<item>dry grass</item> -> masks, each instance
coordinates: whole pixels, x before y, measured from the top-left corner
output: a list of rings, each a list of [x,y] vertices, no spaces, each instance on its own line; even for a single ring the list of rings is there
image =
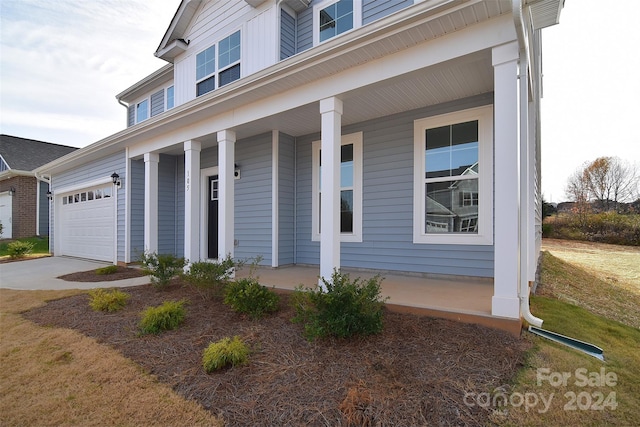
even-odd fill
[[[80,291],[17,291],[1,289],[0,294],[0,367],[0,425],[9,426],[40,425],[80,425],[87,426],[120,425],[124,426],[153,425],[222,425],[219,421],[195,403],[186,401],[173,392],[168,386],[161,384],[119,353],[83,335],[71,330],[38,326],[20,316],[19,312],[43,305],[46,300],[61,298],[78,293]]]
[[[586,242],[552,239],[544,239],[542,249],[549,252],[554,256],[584,269],[599,279],[633,291],[640,295],[640,247],[603,244],[597,244]]]

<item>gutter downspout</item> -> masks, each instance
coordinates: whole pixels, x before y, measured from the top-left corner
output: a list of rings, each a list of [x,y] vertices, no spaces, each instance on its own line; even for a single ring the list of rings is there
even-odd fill
[[[528,66],[527,62],[527,42],[525,34],[524,22],[522,15],[523,12],[522,7],[523,0],[512,0],[512,5],[514,24],[516,31],[520,52],[519,77],[521,85],[526,83]],[[542,326],[543,320],[534,316],[530,311],[529,302],[529,283],[520,277],[520,310],[523,318],[530,324],[538,328]],[[520,103],[526,103],[528,101],[526,97],[521,96]],[[527,110],[521,108],[521,115],[520,120],[523,121],[522,112]],[[528,120],[528,117],[524,117],[524,120]],[[522,140],[522,135],[519,136]],[[524,267],[522,264],[520,268]]]

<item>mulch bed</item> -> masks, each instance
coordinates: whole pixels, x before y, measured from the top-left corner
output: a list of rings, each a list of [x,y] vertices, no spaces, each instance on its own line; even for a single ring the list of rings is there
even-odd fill
[[[66,281],[81,282],[93,282],[114,281],[144,276],[145,274],[141,269],[119,266],[118,265],[116,273],[106,274],[96,274],[96,270],[92,270],[72,273],[60,276],[58,278]]]
[[[118,350],[186,398],[197,401],[206,409],[223,418],[227,426],[289,425],[322,426],[358,425],[372,426],[461,425],[474,426],[488,424],[491,410],[465,404],[465,392],[490,392],[499,387],[506,387],[522,365],[527,345],[525,341],[498,330],[446,320],[385,311],[385,329],[381,335],[344,340],[328,339],[309,342],[303,337],[302,326],[290,322],[294,312],[288,305],[288,295],[281,294],[281,311],[260,321],[253,321],[232,311],[218,300],[205,298],[176,280],[168,289],[159,291],[149,285],[121,289],[132,295],[125,309],[113,314],[91,311],[86,293],[50,302],[44,306],[25,313],[25,317],[39,324],[74,329]],[[249,364],[207,374],[201,366],[202,352],[212,341],[240,335],[253,348]],[[146,307],[184,298],[188,299],[186,322],[178,329],[153,336],[138,336],[139,313]]]

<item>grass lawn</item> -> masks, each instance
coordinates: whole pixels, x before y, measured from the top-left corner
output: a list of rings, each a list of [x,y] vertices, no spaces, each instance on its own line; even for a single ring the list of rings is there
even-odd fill
[[[591,244],[588,251],[581,243],[574,252],[564,245],[558,251],[553,243],[543,254],[542,284],[531,301],[532,312],[544,320],[543,328],[597,345],[604,350],[605,362],[531,334],[525,336],[535,344],[528,357],[528,366],[522,370],[510,393],[514,404],[495,408],[494,421],[501,425],[536,426],[559,425],[567,426],[640,425],[640,407],[637,400],[640,395],[640,334],[639,324],[640,287],[635,278],[640,276],[640,262],[628,260],[640,255],[638,251],[623,247]],[[516,408],[521,396],[524,403]],[[611,265],[620,264],[618,270]]]

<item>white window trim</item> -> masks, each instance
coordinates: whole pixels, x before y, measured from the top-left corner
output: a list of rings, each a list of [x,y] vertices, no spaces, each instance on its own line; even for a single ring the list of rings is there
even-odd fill
[[[242,65],[243,61],[245,41],[243,37],[245,32],[242,27],[239,27],[234,30],[229,32],[220,38],[214,43],[198,51],[195,56],[196,66],[197,68],[197,55],[209,48],[215,45],[215,68],[214,72],[205,76],[200,79],[196,79],[195,84],[195,92],[197,98],[197,88],[198,84],[210,78],[214,77],[214,87],[213,91],[220,89],[219,82],[219,76],[220,72],[224,71],[240,63],[240,78],[243,78],[244,67]],[[220,42],[237,32],[240,32],[240,59],[227,65],[223,68],[219,67]],[[174,107],[175,105],[175,87],[174,89]]]
[[[341,233],[341,242],[362,242],[362,185],[363,181],[362,177],[363,163],[363,133],[359,132],[341,136],[341,145],[353,144],[353,169],[354,173],[353,192],[353,233]],[[319,172],[321,141],[313,141],[312,147],[312,241],[320,241],[319,224],[319,205],[318,200],[320,183],[319,180]]]
[[[313,45],[316,46],[321,43],[320,40],[320,10],[321,10],[341,0],[325,0],[313,6]],[[353,0],[353,27],[352,29],[324,41],[322,43],[328,42],[343,34],[346,34],[362,26],[362,0]]]
[[[493,245],[493,106],[485,106],[426,118],[414,121],[414,188],[413,243],[422,244]],[[441,233],[429,233],[424,232],[425,214],[425,187],[424,183],[425,165],[425,133],[426,129],[478,120],[478,157],[479,163],[478,186],[479,197],[478,224],[478,234]]]

